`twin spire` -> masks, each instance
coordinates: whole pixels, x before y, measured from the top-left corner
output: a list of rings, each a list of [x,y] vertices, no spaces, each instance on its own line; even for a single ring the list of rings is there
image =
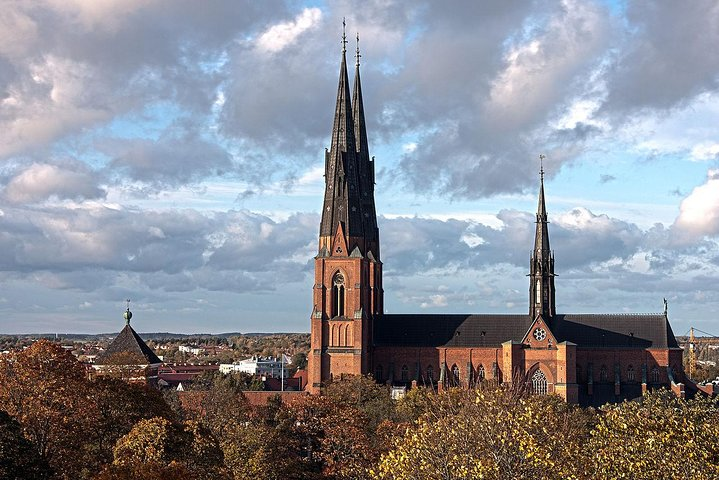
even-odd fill
[[[333,238],[340,227],[350,252],[357,246],[361,254],[371,253],[375,259],[379,259],[379,244],[374,199],[374,163],[369,154],[359,70],[359,35],[357,35],[356,66],[353,94],[350,98],[349,81],[347,72],[345,23],[343,20],[342,53],[330,151],[326,151],[325,162],[325,180],[326,184],[320,231],[320,254],[325,248],[328,253],[332,251],[330,238]]]

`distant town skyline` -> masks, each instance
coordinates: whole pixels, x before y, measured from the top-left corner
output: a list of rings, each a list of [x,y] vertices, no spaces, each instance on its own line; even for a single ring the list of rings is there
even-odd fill
[[[343,17],[347,24],[349,61],[355,57],[357,31],[370,147],[377,164],[376,200],[384,267],[386,312],[527,313],[527,283],[538,185],[539,155],[543,153],[549,228],[556,260],[557,312],[662,312],[665,297],[675,335],[683,335],[692,326],[717,335],[719,329],[719,133],[719,30],[719,7],[709,2],[640,4],[617,1],[457,2],[451,3],[223,1],[211,2],[118,2],[8,3],[0,26],[0,333],[107,333],[121,330],[126,299],[132,299],[132,326],[139,332],[194,333],[308,331],[312,300],[312,258],[316,253],[323,184],[324,150],[330,143]]]

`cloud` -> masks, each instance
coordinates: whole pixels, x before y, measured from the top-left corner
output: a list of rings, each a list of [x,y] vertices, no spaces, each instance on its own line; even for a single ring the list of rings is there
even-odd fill
[[[64,199],[96,199],[104,197],[106,192],[98,186],[98,176],[83,164],[78,162],[74,162],[64,165],[59,165],[34,163],[21,171],[8,182],[3,191],[3,195],[9,202],[17,204],[22,203],[37,203],[51,198]]]
[[[296,41],[299,36],[304,32],[310,29],[315,28],[322,18],[322,11],[318,8],[305,8],[302,12],[295,17],[294,21],[277,24],[270,27],[257,38],[257,47],[262,51],[270,53],[276,53],[282,50],[288,45]]]
[[[211,176],[220,176],[230,173],[237,173],[229,153],[220,145],[199,136],[196,126],[179,125],[168,129],[157,140],[147,139],[134,139],[130,141],[117,139],[105,141],[102,147],[105,152],[114,157],[110,164],[110,169],[119,171],[135,181],[157,186],[175,187],[189,183],[194,183]]]
[[[613,112],[633,112],[643,109],[665,110],[683,103],[704,92],[716,90],[719,85],[719,52],[714,46],[719,43],[719,5],[711,2],[697,2],[687,5],[670,2],[653,3],[629,3],[626,13],[631,30],[626,35],[617,63],[608,71],[607,80],[608,96],[602,109]]]
[[[714,235],[719,234],[719,169],[709,169],[706,182],[693,190],[680,204],[680,212],[675,222],[674,226],[683,239],[700,237],[704,235]]]
[[[601,174],[599,180],[601,184],[605,184],[613,181],[617,179],[616,178],[614,175],[606,174]]]
[[[196,115],[209,114],[217,87],[223,79],[211,69],[240,32],[256,30],[272,16],[284,12],[284,4],[276,1],[261,6],[251,1],[208,1],[201,10],[191,1],[63,2],[49,0],[30,3],[14,3],[6,5],[0,18],[0,35],[8,41],[0,41],[0,157],[37,150],[66,135],[78,134],[81,129],[101,126],[117,116],[138,110],[154,102],[175,102]]]

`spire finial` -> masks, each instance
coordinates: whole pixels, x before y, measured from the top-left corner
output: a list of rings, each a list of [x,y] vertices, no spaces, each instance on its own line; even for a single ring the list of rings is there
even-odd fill
[[[346,46],[347,42],[346,37],[346,26],[345,17],[343,17],[343,26],[342,45],[343,45],[342,49],[342,53],[345,54],[346,52]]]
[[[132,314],[129,307],[130,303],[131,300],[129,299],[126,300],[127,304],[127,308],[123,315],[126,321],[126,325],[129,325],[132,317]]]
[[[539,155],[540,163],[540,175],[542,182],[543,180],[544,175],[543,164],[543,160],[546,159],[546,156],[542,154]]]
[[[360,60],[361,54],[360,56],[359,41],[359,34],[357,31],[356,38],[356,45],[357,43],[356,52],[356,66],[359,67],[360,65]]]

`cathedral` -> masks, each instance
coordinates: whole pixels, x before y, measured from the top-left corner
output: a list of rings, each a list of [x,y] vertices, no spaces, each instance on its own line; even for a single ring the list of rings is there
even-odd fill
[[[540,172],[535,238],[529,261],[528,314],[383,314],[382,264],[374,196],[375,159],[369,155],[360,77],[359,48],[351,97],[346,60],[346,42],[344,37],[330,150],[325,150],[325,189],[315,262],[311,322],[311,348],[308,360],[308,391],[319,394],[326,383],[343,375],[371,374],[379,382],[405,386],[422,385],[442,389],[454,386],[470,387],[489,379],[503,384],[519,383],[536,394],[557,393],[571,403],[597,405],[638,397],[649,388],[669,387],[678,395],[685,395],[682,355],[668,320],[666,306],[662,313],[626,314],[568,314],[556,312],[554,255],[551,250],[543,178]]]

